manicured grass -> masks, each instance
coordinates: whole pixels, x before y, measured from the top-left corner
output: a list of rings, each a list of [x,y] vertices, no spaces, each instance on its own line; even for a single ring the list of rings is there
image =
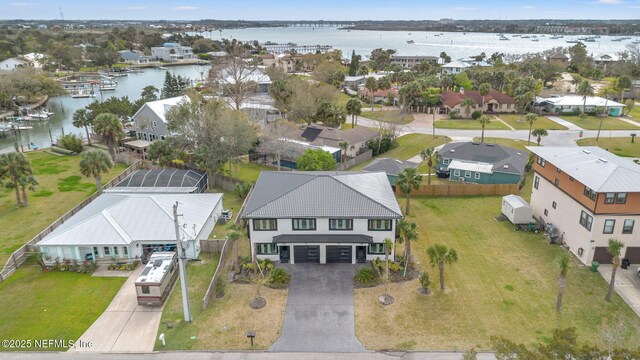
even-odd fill
[[[639,129],[638,127],[613,117],[607,117],[603,119],[599,117],[595,116],[588,116],[584,119],[577,116],[572,116],[562,115],[561,118],[574,124],[584,129],[591,130],[598,130],[600,123],[602,119],[602,131],[611,130],[632,130]]]
[[[41,150],[24,154],[30,160],[36,178],[39,183],[35,191],[29,191],[29,205],[25,207],[16,207],[14,193],[4,188],[0,189],[0,228],[2,232],[0,239],[0,266],[4,266],[10,254],[40,232],[47,226],[95,191],[95,184],[93,178],[86,178],[80,175],[79,170],[80,156],[56,156]],[[107,182],[125,169],[125,165],[117,164],[110,173],[103,175],[102,182]]]
[[[490,197],[422,197],[412,198],[410,220],[419,223],[420,239],[412,244],[412,253],[421,269],[428,271],[433,282],[431,295],[427,296],[418,293],[418,281],[389,285],[389,294],[395,297],[395,304],[384,307],[378,303],[377,297],[383,293],[383,287],[360,289],[355,290],[356,335],[368,349],[453,349],[466,350],[474,346],[478,349],[490,349],[489,337],[493,335],[505,337],[513,341],[529,344],[547,341],[554,328],[576,327],[580,340],[602,346],[603,330],[606,324],[620,324],[622,347],[640,343],[640,320],[617,294],[610,304],[604,300],[608,285],[600,274],[591,272],[585,267],[574,264],[568,275],[562,315],[555,314],[558,270],[555,261],[564,250],[556,245],[550,245],[542,235],[515,231],[509,222],[496,222],[493,217],[500,214],[501,196]],[[430,266],[426,248],[436,243],[443,243],[457,250],[459,259],[457,263],[445,266],[446,291],[439,290],[438,271]],[[531,191],[529,184],[524,193]]]
[[[388,157],[406,160],[420,153],[421,150],[430,147],[439,146],[452,140],[450,138],[442,136],[436,136],[434,139],[431,135],[419,134],[408,134],[400,137],[397,140],[398,145],[385,153],[381,154],[369,161],[349,169],[351,171],[355,171],[360,170],[366,166],[377,157]]]
[[[126,280],[124,277],[92,277],[91,275],[65,272],[42,272],[34,262],[20,268],[6,280],[0,283],[0,319],[0,339],[54,339],[76,341],[103,312]],[[31,348],[30,350],[52,351],[57,350],[65,351],[68,349],[43,349]],[[19,350],[0,347],[0,351]]]
[[[534,137],[532,135],[532,139],[530,145],[527,145],[527,141],[523,140],[503,138],[499,138],[485,137],[484,140],[485,143],[494,144],[498,144],[522,150],[527,151],[525,146],[537,146],[537,144]],[[480,137],[476,137],[472,140],[475,142],[480,142]],[[544,137],[542,141],[544,143]]]
[[[407,124],[415,120],[412,114],[402,114],[398,111],[390,110],[381,110],[379,111],[362,111],[362,117],[374,120],[393,123],[403,124]]]
[[[619,156],[636,158],[640,157],[640,140],[636,136],[635,143],[631,143],[631,137],[605,137],[601,135],[600,139],[597,142],[595,138],[580,139],[576,143],[581,146],[598,146],[611,152]]]
[[[231,164],[227,163],[224,168],[225,172],[225,175],[229,176],[235,179],[238,179],[245,182],[251,182],[255,183],[258,178],[261,171],[276,171],[277,168],[250,162],[245,156],[237,165],[238,167],[238,172],[236,177],[236,165],[232,163]]]
[[[630,112],[628,116],[629,117],[633,120],[636,121],[640,121],[640,106],[636,105]]]
[[[529,130],[529,123],[524,120],[524,115],[516,114],[499,114],[498,117],[504,121],[517,130]],[[542,128],[548,130],[565,130],[568,128],[559,124],[545,117],[539,116],[533,124],[533,129]]]
[[[474,129],[481,130],[481,125],[477,120],[469,119],[460,119],[456,120],[438,120],[434,123],[436,128],[451,129],[461,129],[465,130]],[[490,123],[485,126],[485,130],[508,130],[508,127],[498,120],[492,119]]]

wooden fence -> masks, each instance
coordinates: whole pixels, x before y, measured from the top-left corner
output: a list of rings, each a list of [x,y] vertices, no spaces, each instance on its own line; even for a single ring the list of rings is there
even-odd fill
[[[209,304],[212,298],[215,294],[215,285],[218,280],[224,271],[226,267],[227,260],[227,256],[230,250],[232,244],[227,237],[224,241],[220,255],[219,262],[217,266],[213,277],[210,283],[203,299],[202,309],[205,310]]]
[[[345,171],[353,167],[363,163],[371,159],[372,157],[372,150],[367,150],[367,151],[361,154],[360,154],[353,158],[350,158],[342,163],[338,164],[337,169],[341,171]]]
[[[200,241],[201,252],[210,253],[222,252],[222,248],[224,245],[224,241],[221,239],[210,239],[204,240],[205,239],[201,240]]]
[[[519,184],[477,184],[455,183],[449,184],[441,184],[423,185],[420,189],[411,191],[412,196],[418,195],[441,196],[457,196],[480,195],[502,195],[517,194],[519,188]],[[396,188],[396,195],[403,195],[398,186]]]
[[[36,244],[63,223],[77,213],[100,195],[96,192],[59,218],[42,231],[13,253],[12,254],[7,262],[0,272],[0,282],[4,281],[9,276],[15,272],[17,268],[23,264],[28,258],[29,253],[34,251]],[[142,168],[142,162],[136,162],[103,186],[103,190],[113,186],[131,173]]]
[[[215,173],[210,176],[209,181],[210,186],[216,186],[221,188],[227,191],[232,192],[234,191],[237,184],[242,184],[243,181],[223,175]]]

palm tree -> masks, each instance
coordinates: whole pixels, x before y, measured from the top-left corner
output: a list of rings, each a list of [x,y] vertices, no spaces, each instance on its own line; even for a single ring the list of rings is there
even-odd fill
[[[20,196],[21,178],[32,176],[32,170],[29,162],[22,153],[9,153],[0,155],[0,184],[3,184],[7,188],[14,189],[16,198],[16,204],[19,206],[24,205]]]
[[[97,191],[100,195],[102,192],[101,178],[102,174],[109,172],[113,167],[113,163],[110,157],[100,150],[96,150],[83,153],[82,158],[79,164],[81,173],[86,177],[94,177],[96,184]]]
[[[355,120],[357,116],[361,114],[362,105],[360,101],[358,99],[352,98],[346,104],[345,108],[347,112],[347,114],[351,115],[352,124],[352,128],[355,127]]]
[[[88,128],[91,124],[91,119],[86,109],[82,108],[76,110],[73,115],[73,120],[72,125],[78,128],[84,127],[87,136],[88,144],[92,145],[91,139],[89,133]]]
[[[482,97],[482,112],[484,113],[485,100],[485,96],[489,94],[491,90],[491,84],[487,83],[481,83],[478,89],[479,93]]]
[[[628,75],[622,75],[617,78],[615,86],[620,92],[620,103],[624,103],[624,91],[632,86],[632,82]]]
[[[530,126],[529,125],[529,130],[528,141],[527,145],[530,145],[530,140],[532,133],[532,129],[533,123],[537,120],[538,116],[538,115],[533,113],[529,113],[524,116],[526,122],[528,122]]]
[[[595,91],[593,87],[587,79],[583,79],[579,84],[576,91],[576,94],[582,96],[583,98],[583,108],[582,113],[585,113],[587,96],[588,97],[592,97],[595,93]]]
[[[617,269],[620,265],[621,261],[620,258],[622,250],[625,246],[623,242],[615,239],[609,239],[607,251],[612,257],[612,273],[606,300],[610,302],[614,292],[615,280]]]
[[[597,134],[596,141],[599,141],[599,138],[604,119],[608,116],[609,111],[607,106],[608,104],[609,97],[615,93],[615,89],[611,87],[604,87],[599,91],[599,95],[605,98],[605,103],[604,107],[605,109],[604,114],[600,118],[599,126]]]
[[[22,205],[27,207],[29,203],[26,191],[27,188],[32,191],[35,190],[35,186],[39,184],[38,183],[36,179],[31,175],[24,175],[26,176],[21,176],[18,180],[19,185],[21,189],[22,195]]]
[[[490,117],[486,115],[482,115],[478,120],[480,122],[482,131],[481,134],[481,143],[485,142],[484,141],[484,133],[486,125],[487,125],[490,123],[491,119]]]
[[[539,147],[543,136],[548,136],[548,132],[543,128],[536,128],[538,129],[534,129],[531,134],[537,137],[537,144]]]
[[[558,291],[556,307],[556,311],[559,312],[561,311],[563,295],[563,292],[566,285],[566,276],[570,268],[571,264],[571,258],[568,252],[563,252],[559,259],[557,261],[557,265],[560,271],[558,282]]]
[[[475,104],[474,100],[470,98],[465,98],[467,99],[463,99],[461,103],[461,107],[465,108],[465,113],[467,118],[470,118],[471,110],[471,109]]]
[[[374,96],[377,89],[377,83],[375,78],[371,77],[370,77],[366,79],[365,83],[365,87],[370,93],[371,106],[371,110],[373,110]]]
[[[410,261],[411,257],[411,241],[415,241],[418,240],[419,234],[416,223],[411,221],[401,220],[397,225],[399,232],[399,242],[405,244],[405,255],[407,265]]]
[[[112,159],[115,160],[115,145],[120,139],[123,133],[123,129],[121,121],[116,115],[109,113],[102,113],[97,116],[94,121],[94,131],[104,139],[108,147]]]
[[[430,259],[430,263],[432,267],[436,267],[439,269],[440,283],[441,290],[445,290],[444,275],[444,268],[445,264],[449,265],[452,264],[458,260],[458,258],[456,250],[452,248],[447,248],[447,246],[442,244],[436,244],[426,249]]]
[[[340,149],[342,150],[341,161],[342,162],[344,162],[344,158],[346,157],[346,152],[349,147],[349,146],[348,142],[344,141],[341,141],[339,144]]]
[[[410,211],[410,194],[413,189],[419,189],[422,182],[422,177],[417,173],[417,169],[408,167],[404,169],[397,177],[396,185],[400,188],[401,192],[405,194],[406,198],[406,202],[405,215],[409,217]]]
[[[427,148],[422,150],[421,149],[420,155],[422,159],[422,160],[427,162],[428,170],[428,184],[431,185],[431,171],[434,165],[435,165],[440,161],[441,157],[441,155],[434,149],[436,148]]]

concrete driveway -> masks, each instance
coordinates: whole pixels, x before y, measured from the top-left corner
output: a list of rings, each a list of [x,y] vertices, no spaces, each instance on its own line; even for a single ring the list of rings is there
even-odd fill
[[[633,310],[640,317],[640,278],[637,274],[639,265],[630,265],[627,270],[618,267],[616,274],[614,289]],[[598,272],[603,276],[607,283],[610,282],[612,270],[612,265],[602,264],[598,268]]]
[[[276,352],[362,352],[366,351],[355,335],[353,274],[354,275],[358,265],[344,264],[300,264],[290,265],[286,264],[282,266],[293,275],[289,289],[282,334],[269,351]]]
[[[133,271],[105,311],[78,340],[85,344],[90,342],[90,346],[68,350],[74,352],[148,352],[153,351],[157,332],[161,319],[162,307],[147,307],[138,305],[134,283],[140,273],[139,269]]]

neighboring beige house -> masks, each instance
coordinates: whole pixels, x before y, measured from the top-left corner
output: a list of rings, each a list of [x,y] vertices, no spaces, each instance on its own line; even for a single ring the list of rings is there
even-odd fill
[[[634,264],[640,264],[640,224],[636,227],[636,223],[640,223],[640,166],[629,160],[610,153],[598,147],[546,147],[527,147],[535,155],[534,170],[535,174],[531,197],[534,216],[547,223],[553,224],[558,230],[559,240],[586,265],[595,260],[601,263],[611,263],[611,257],[607,252],[608,240],[612,238],[622,241],[625,245],[622,254]]]
[[[470,110],[472,112],[478,110],[482,110],[483,112],[512,113],[517,111],[515,100],[509,96],[491,88],[489,94],[484,97],[484,109],[482,109],[482,95],[480,95],[479,91],[471,90],[467,90],[461,88],[459,92],[456,92],[448,90],[441,94],[441,100],[442,106],[446,111],[448,113],[455,110],[462,114],[466,114],[466,109],[461,105],[464,99],[472,99],[475,104]]]
[[[555,53],[547,57],[547,63],[554,65],[560,68],[564,69],[568,66],[569,62],[569,58],[565,55],[561,53]]]
[[[348,130],[344,130],[313,124],[301,129],[297,139],[305,141],[315,146],[327,146],[335,148],[340,148],[340,142],[346,142],[350,146],[346,151],[347,157],[354,157],[366,149],[365,142],[379,136],[379,131],[368,127],[360,126]]]

